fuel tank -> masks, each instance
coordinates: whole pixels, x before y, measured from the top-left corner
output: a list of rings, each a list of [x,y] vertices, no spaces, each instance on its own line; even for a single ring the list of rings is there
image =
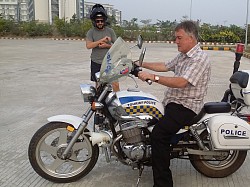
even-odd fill
[[[116,118],[122,115],[130,115],[134,116],[139,115],[149,115],[158,120],[164,115],[164,108],[161,102],[161,101],[151,94],[136,90],[128,90],[124,91],[120,91],[115,93],[114,92],[110,94],[109,95],[106,100],[107,105],[110,113],[111,113],[114,118]]]

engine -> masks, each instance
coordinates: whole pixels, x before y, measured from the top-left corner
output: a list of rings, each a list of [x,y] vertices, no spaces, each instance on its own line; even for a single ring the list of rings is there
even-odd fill
[[[149,135],[146,134],[143,130],[143,125],[141,125],[140,121],[128,121],[130,122],[123,123],[121,126],[121,127],[124,143],[122,147],[122,148],[127,157],[133,161],[137,161],[146,160],[150,158],[151,156],[151,145],[147,144],[147,139],[149,139]]]
[[[124,152],[128,159],[134,162],[140,161],[145,162],[149,161],[151,157],[151,149],[149,132],[147,128],[150,121],[154,120],[158,121],[164,114],[164,108],[161,101],[154,96],[150,94],[134,89],[129,89],[125,91],[114,92],[110,93],[105,100],[109,112],[114,119],[118,121],[120,127],[120,131],[122,135],[121,140],[119,136],[114,141],[115,143],[119,141],[123,152]],[[124,159],[119,154],[117,150],[113,146],[112,150],[120,159]]]

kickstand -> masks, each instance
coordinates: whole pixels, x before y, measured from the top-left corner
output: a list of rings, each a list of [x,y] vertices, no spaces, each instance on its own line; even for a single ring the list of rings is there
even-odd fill
[[[139,186],[140,181],[144,167],[143,165],[140,165],[138,169],[139,169],[139,174],[136,186],[137,187]]]

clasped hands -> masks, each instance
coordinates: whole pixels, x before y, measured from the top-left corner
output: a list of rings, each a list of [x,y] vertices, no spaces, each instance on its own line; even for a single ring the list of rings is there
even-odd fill
[[[99,48],[107,48],[111,46],[111,37],[105,36],[105,37],[101,39],[98,45]]]

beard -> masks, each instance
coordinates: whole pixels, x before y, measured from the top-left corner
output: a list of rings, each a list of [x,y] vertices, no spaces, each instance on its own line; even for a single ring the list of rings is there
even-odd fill
[[[104,28],[104,24],[100,25],[96,25],[97,28],[101,30]]]

